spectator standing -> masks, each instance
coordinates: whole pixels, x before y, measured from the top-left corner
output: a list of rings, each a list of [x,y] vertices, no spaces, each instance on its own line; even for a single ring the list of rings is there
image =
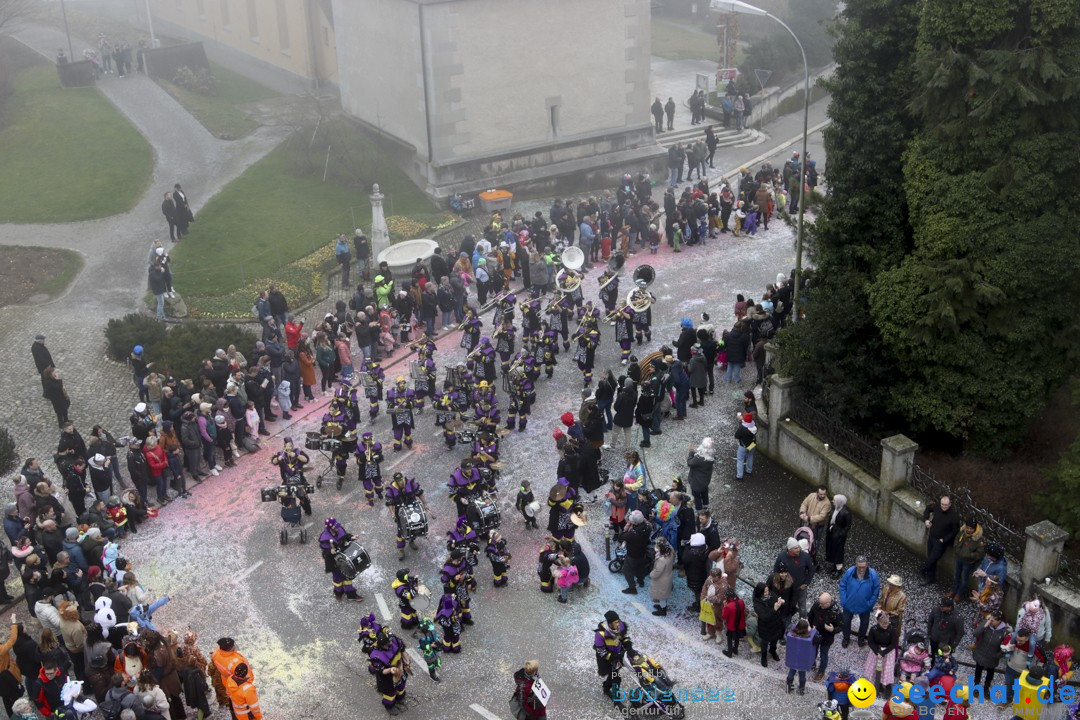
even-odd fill
[[[177,225],[177,207],[171,192],[165,192],[161,207],[161,211],[167,222],[169,227],[170,240],[174,242],[182,238],[182,233],[178,232]]]
[[[39,374],[42,378],[42,383],[44,388],[44,374],[46,369],[55,366],[51,353],[45,344],[46,335],[42,334],[37,334],[32,345],[31,350],[35,365]]]
[[[356,228],[354,232],[353,244],[356,255],[359,273],[364,280],[370,279],[369,271],[370,251],[371,250],[370,241],[360,228]]]
[[[832,503],[833,509],[828,517],[825,535],[825,546],[824,555],[826,564],[833,566],[832,573],[834,577],[840,575],[843,565],[844,551],[848,534],[852,521],[851,511],[847,507],[847,499],[845,495],[838,494],[833,497]]]
[[[335,248],[335,258],[341,267],[342,285],[342,289],[347,289],[350,283],[351,255],[349,246],[343,233],[337,236]]]
[[[808,613],[808,621],[817,633],[817,670],[814,678],[814,682],[819,682],[823,679],[829,664],[829,652],[834,641],[836,633],[839,631],[843,617],[840,609],[829,593],[823,592],[811,607]]]
[[[688,479],[696,510],[709,507],[709,488],[713,474],[715,462],[715,446],[711,437],[705,437],[696,448],[691,447],[687,462],[689,473]]]
[[[971,575],[982,561],[986,553],[986,541],[983,535],[983,530],[975,518],[971,517],[967,519],[954,541],[954,557],[955,565],[951,592],[949,593],[955,601],[963,602],[967,598]]]
[[[795,605],[797,610],[801,616],[806,616],[806,601],[807,589],[814,576],[814,564],[809,554],[803,550],[796,539],[792,537],[787,539],[786,550],[779,555],[774,565],[774,572],[778,572],[782,569],[788,573],[794,585]]]
[[[869,567],[867,559],[859,555],[854,566],[848,569],[841,579],[839,586],[840,601],[843,607],[843,634],[842,647],[847,648],[850,642],[851,624],[855,616],[858,616],[860,624],[857,636],[859,647],[866,647],[870,616],[880,593],[880,581],[877,571]]]
[[[68,413],[71,402],[58,370],[54,366],[49,366],[44,371],[42,375],[43,393],[45,398],[49,400],[53,407],[59,427],[63,427],[68,421]]]
[[[742,414],[740,426],[736,429],[735,438],[738,443],[737,447],[736,480],[743,480],[744,474],[748,476],[752,474],[754,457],[756,445],[756,435],[757,429],[753,414],[747,412]]]
[[[951,596],[947,595],[942,598],[938,607],[931,611],[927,621],[927,638],[930,645],[931,655],[936,657],[939,646],[947,645],[954,648],[958,647],[964,633],[963,621],[954,611],[954,602]]]
[[[669,131],[673,130],[673,122],[676,106],[672,97],[669,97],[664,106],[664,110],[667,117],[667,130]]]
[[[817,631],[810,625],[806,619],[800,619],[788,633],[786,643],[785,660],[788,670],[786,681],[788,694],[794,691],[793,681],[797,673],[799,680],[798,695],[805,695],[806,673],[813,665],[816,653],[815,648],[817,644]]]
[[[937,503],[928,505],[923,514],[924,524],[928,530],[927,541],[927,560],[920,570],[924,585],[930,585],[934,583],[936,575],[937,564],[948,548],[953,545],[957,534],[960,528],[960,523],[957,511],[952,507],[951,498],[947,495],[941,497]]]
[[[816,569],[820,569],[821,563],[817,561],[817,557],[824,558],[823,548],[828,521],[833,508],[832,502],[829,500],[826,486],[820,484],[814,492],[805,497],[799,508],[799,516],[805,525],[813,529]]]

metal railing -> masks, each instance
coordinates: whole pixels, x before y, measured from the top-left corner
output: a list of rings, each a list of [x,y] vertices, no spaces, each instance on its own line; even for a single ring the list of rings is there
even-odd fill
[[[827,443],[830,449],[842,455],[858,465],[864,470],[876,477],[880,475],[882,451],[880,445],[852,431],[836,420],[811,405],[796,393],[788,416],[801,426]]]
[[[1022,560],[1025,552],[1026,536],[1023,530],[976,504],[967,487],[957,490],[936,479],[934,474],[923,469],[916,464],[912,464],[910,484],[912,488],[923,493],[935,501],[943,495],[948,495],[960,518],[965,520],[973,516],[982,527],[984,536],[1001,544],[1009,556],[1017,560]]]

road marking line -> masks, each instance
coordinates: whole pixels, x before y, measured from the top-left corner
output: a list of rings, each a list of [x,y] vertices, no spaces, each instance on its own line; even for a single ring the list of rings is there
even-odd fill
[[[415,449],[409,449],[405,454],[401,456],[388,466],[387,470],[392,470],[399,464],[406,459],[410,457],[415,453]]]
[[[500,717],[489,711],[484,707],[474,703],[469,706],[472,710],[476,712],[487,720],[502,720]]]
[[[306,530],[314,525],[314,522],[308,522],[302,526],[302,529]]]
[[[359,492],[360,488],[356,488],[345,495],[336,500],[335,504],[340,506],[348,501],[354,495]]]
[[[381,593],[375,593],[374,596],[380,612],[385,622],[389,622],[392,618],[392,616],[386,602]]]
[[[422,667],[426,669],[427,665],[422,656],[417,649],[411,647],[407,649],[407,652],[417,665],[418,667]],[[413,673],[415,676],[416,672]]]
[[[240,574],[235,577],[235,581],[239,582],[247,577],[264,563],[265,562],[260,560],[240,573]]]

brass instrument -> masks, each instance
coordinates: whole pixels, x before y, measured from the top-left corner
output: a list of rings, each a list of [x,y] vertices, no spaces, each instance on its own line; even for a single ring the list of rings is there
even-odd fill
[[[561,310],[561,304],[565,296],[563,293],[559,293],[546,307],[543,312],[545,315],[551,312],[554,308],[559,307]]]
[[[609,260],[607,268],[604,274],[608,275],[607,279],[601,282],[598,289],[602,291],[606,286],[616,281],[625,263],[625,259],[621,251],[616,251]]]
[[[509,289],[494,298],[480,308],[480,313],[483,313],[501,303],[512,293]]]
[[[578,271],[584,265],[585,259],[583,251],[575,245],[564,249],[560,257],[563,266],[555,276],[555,284],[557,289],[565,293],[572,293],[580,287],[583,277]]]
[[[472,319],[476,317],[476,313],[470,309],[468,310],[466,319],[457,327],[457,330],[462,330],[469,324]]]

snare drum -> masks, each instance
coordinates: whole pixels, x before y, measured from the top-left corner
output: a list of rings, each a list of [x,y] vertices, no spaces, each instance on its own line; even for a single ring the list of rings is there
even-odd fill
[[[339,573],[348,579],[352,579],[370,567],[371,561],[367,551],[358,543],[352,540],[345,549],[335,554],[334,561]]]
[[[322,434],[319,432],[307,432],[305,438],[305,448],[311,450],[320,450],[322,447]]]
[[[399,526],[406,537],[410,539],[428,534],[428,518],[423,506],[420,502],[414,501],[398,506],[397,513]]]
[[[475,441],[478,427],[475,423],[469,423],[457,433],[457,441],[464,443]]]
[[[467,499],[466,514],[471,526],[478,532],[486,532],[498,528],[501,521],[500,513],[495,499],[487,493],[482,493]]]

